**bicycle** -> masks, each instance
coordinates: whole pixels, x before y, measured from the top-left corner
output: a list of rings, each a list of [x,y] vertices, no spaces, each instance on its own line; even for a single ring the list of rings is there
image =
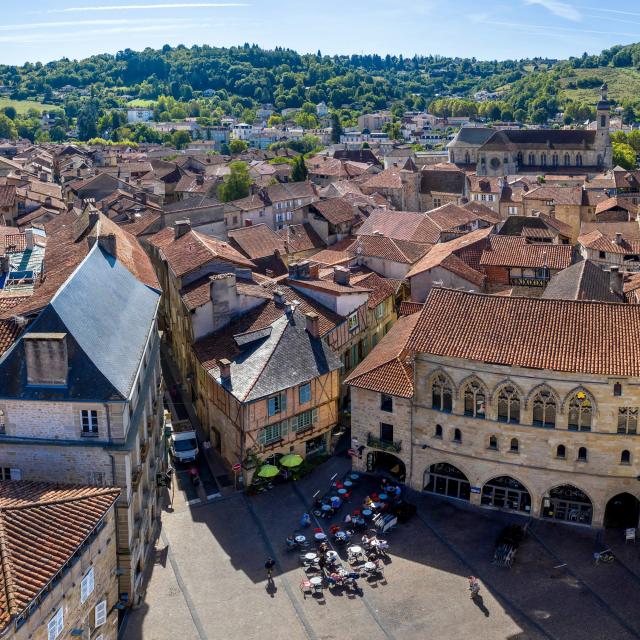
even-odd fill
[[[594,560],[596,565],[601,562],[605,563],[609,563],[613,562],[615,558],[610,548],[599,552],[594,552],[593,557],[594,555]]]

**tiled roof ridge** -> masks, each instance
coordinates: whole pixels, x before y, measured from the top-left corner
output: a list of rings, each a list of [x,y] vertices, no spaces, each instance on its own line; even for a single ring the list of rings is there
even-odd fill
[[[13,576],[11,569],[11,561],[10,554],[6,540],[5,532],[4,521],[0,513],[0,566],[2,585],[0,588],[0,593],[4,592],[6,598],[8,614],[12,617],[16,614],[19,608],[16,603],[16,599]]]
[[[0,496],[0,536],[1,538],[2,517],[2,513],[8,511],[17,511],[43,507],[48,506],[59,505],[93,499],[99,497],[113,495],[118,496],[121,490],[111,487],[105,487],[103,488],[97,487],[91,493],[76,495],[76,494],[68,496],[48,499],[38,500],[31,499],[24,504],[6,505],[2,505],[2,499]],[[70,489],[76,488],[71,485],[56,485],[57,490]]]

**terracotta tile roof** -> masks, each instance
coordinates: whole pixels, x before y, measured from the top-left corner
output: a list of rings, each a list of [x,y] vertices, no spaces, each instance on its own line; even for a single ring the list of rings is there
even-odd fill
[[[541,186],[531,190],[524,195],[522,199],[531,200],[539,200],[552,201],[557,205],[562,205],[581,206],[583,199],[583,192],[582,187],[577,186],[573,187],[547,186]]]
[[[403,281],[395,279],[385,278],[374,272],[352,275],[350,280],[352,284],[364,287],[370,290],[368,305],[369,309],[373,309],[381,302],[390,297],[394,297],[402,285]]]
[[[482,252],[481,266],[523,267],[528,268],[541,268],[546,266],[553,270],[560,270],[566,268],[572,263],[573,249],[572,245],[542,244],[535,244],[527,243],[524,237],[494,235],[489,237],[489,247]]]
[[[388,333],[372,351],[345,380],[346,384],[356,387],[400,397],[408,398],[413,396],[413,365],[410,352],[408,348],[408,342],[421,315],[415,313],[410,315],[399,318]]]
[[[472,174],[468,176],[469,184],[469,188],[471,192],[492,193],[499,194],[502,188],[502,178],[495,177],[479,176]]]
[[[308,289],[325,292],[331,295],[341,295],[361,293],[365,293],[370,292],[370,289],[364,286],[359,286],[352,283],[348,285],[344,285],[337,283],[332,280],[316,279],[297,279],[289,278],[288,283],[291,287],[296,288]]]
[[[462,207],[452,203],[447,203],[435,209],[428,211],[426,215],[440,230],[445,231],[455,230],[457,228],[475,222],[484,218],[486,220],[487,216],[479,215],[470,209]],[[495,222],[499,219],[497,214],[493,213],[489,217],[489,222]]]
[[[573,231],[570,225],[566,223],[541,212],[536,216],[540,219],[549,227],[556,230],[560,234],[565,236],[571,238]]]
[[[597,203],[595,210],[596,215],[616,208],[620,208],[635,216],[637,212],[637,207],[630,202],[627,202],[622,198],[615,196],[603,200]]]
[[[11,319],[0,319],[0,356],[16,341],[22,332],[22,327],[21,327]]]
[[[318,213],[330,223],[336,225],[352,221],[356,219],[356,211],[352,204],[341,197],[317,201],[310,206],[311,210]]]
[[[370,189],[374,190],[383,189],[402,189],[403,185],[401,175],[401,169],[397,168],[390,168],[379,173],[366,180],[362,185],[362,189]]]
[[[327,266],[344,265],[355,259],[355,253],[344,250],[337,251],[330,248],[321,251],[313,255],[311,259],[314,263]]]
[[[266,204],[260,193],[255,193],[243,198],[238,200],[230,201],[227,205],[232,205],[243,211],[251,211],[256,209],[260,209],[265,208]]]
[[[477,258],[488,244],[488,238],[493,228],[487,228],[474,231],[447,242],[437,244],[432,247],[427,254],[418,261],[407,274],[409,278],[440,265],[468,279],[479,286],[483,284],[484,276],[479,270],[479,265]],[[464,264],[464,257],[471,257],[471,261],[465,265],[466,269],[453,260],[451,260],[444,264],[445,259],[452,255]],[[468,252],[463,253],[466,248]]]
[[[359,236],[356,244],[353,248],[357,255],[369,257],[375,257],[395,262],[406,264],[413,264],[429,251],[431,245],[401,240],[395,240],[382,236]]]
[[[374,236],[381,235],[394,240],[402,240],[428,244],[434,244],[439,241],[441,229],[435,224],[427,214],[415,212],[397,211],[391,211],[384,209],[379,209],[372,212],[359,228],[357,232],[358,236]]]
[[[104,517],[112,506],[120,493],[119,489],[90,487],[78,487],[21,481],[5,481],[0,483],[0,533],[2,540],[2,555],[0,589],[0,630],[4,630],[14,618],[24,611],[40,592],[76,554],[84,541]]]
[[[182,288],[180,292],[181,298],[188,310],[192,310],[204,305],[211,301],[210,285],[211,279],[210,274],[197,280]],[[236,289],[239,294],[268,300],[272,300],[272,294],[256,283],[237,281],[236,285]]]
[[[634,220],[627,222],[582,222],[580,229],[580,236],[588,234],[596,230],[600,231],[604,235],[611,239],[615,238],[615,232],[622,233],[622,236],[629,241],[640,240],[640,224]]]
[[[13,185],[0,185],[0,207],[13,207],[16,197],[16,187]]]
[[[228,236],[230,245],[251,260],[272,256],[276,252],[284,256],[286,253],[285,244],[281,236],[265,224],[258,224],[234,230],[228,230]]]
[[[408,344],[413,351],[448,357],[465,359],[501,365],[609,376],[640,376],[640,361],[637,357],[637,346],[640,342],[640,305],[635,305],[588,301],[551,300],[531,298],[492,296],[434,287],[430,293]]]
[[[424,303],[415,302],[409,301],[403,301],[400,305],[399,312],[399,316],[406,316],[418,313],[423,309]]]
[[[600,251],[619,254],[640,253],[640,239],[628,239],[622,236],[619,243],[615,241],[615,234],[613,237],[603,234],[598,228],[588,233],[578,237],[578,244],[590,249]],[[611,223],[618,227],[617,223]]]
[[[210,236],[191,230],[172,242],[164,245],[165,235],[161,237],[162,246],[161,250],[169,265],[177,277],[181,277],[215,260],[219,260],[247,268],[255,268],[255,264],[235,249],[229,244],[218,240]]]
[[[636,191],[640,191],[640,170],[635,170],[629,171],[622,169],[622,170],[613,170],[613,179],[615,182],[616,189],[628,189]]]
[[[133,222],[129,221],[118,223],[121,226],[129,233],[137,237],[143,234],[156,222],[161,219],[161,214],[152,211],[146,210],[137,216]]]
[[[315,249],[322,249],[326,247],[325,243],[309,223],[302,223],[304,224],[290,225],[277,232],[280,236],[288,245],[288,253],[295,253],[307,251],[311,251]]]

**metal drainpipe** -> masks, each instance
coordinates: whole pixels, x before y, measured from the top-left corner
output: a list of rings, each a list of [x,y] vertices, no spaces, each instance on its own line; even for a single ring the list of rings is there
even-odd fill
[[[410,461],[409,484],[410,487],[413,488],[414,457],[414,436],[413,423],[414,411],[413,398],[409,398],[410,406],[410,425],[409,423],[410,431]],[[416,385],[415,378],[415,367],[416,369],[415,361],[415,357],[413,358],[414,378],[413,382],[414,384],[414,396],[415,394]]]

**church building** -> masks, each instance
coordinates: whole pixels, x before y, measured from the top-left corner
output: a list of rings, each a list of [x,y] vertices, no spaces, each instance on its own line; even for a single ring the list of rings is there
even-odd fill
[[[608,87],[605,83],[601,89],[601,98],[596,107],[597,126],[595,130],[579,129],[544,129],[498,130],[486,127],[462,127],[456,136],[448,145],[449,162],[471,169],[475,165],[477,176],[500,176],[524,173],[569,173],[573,171],[599,173],[612,167],[612,149],[609,131],[610,105],[607,96]]]

